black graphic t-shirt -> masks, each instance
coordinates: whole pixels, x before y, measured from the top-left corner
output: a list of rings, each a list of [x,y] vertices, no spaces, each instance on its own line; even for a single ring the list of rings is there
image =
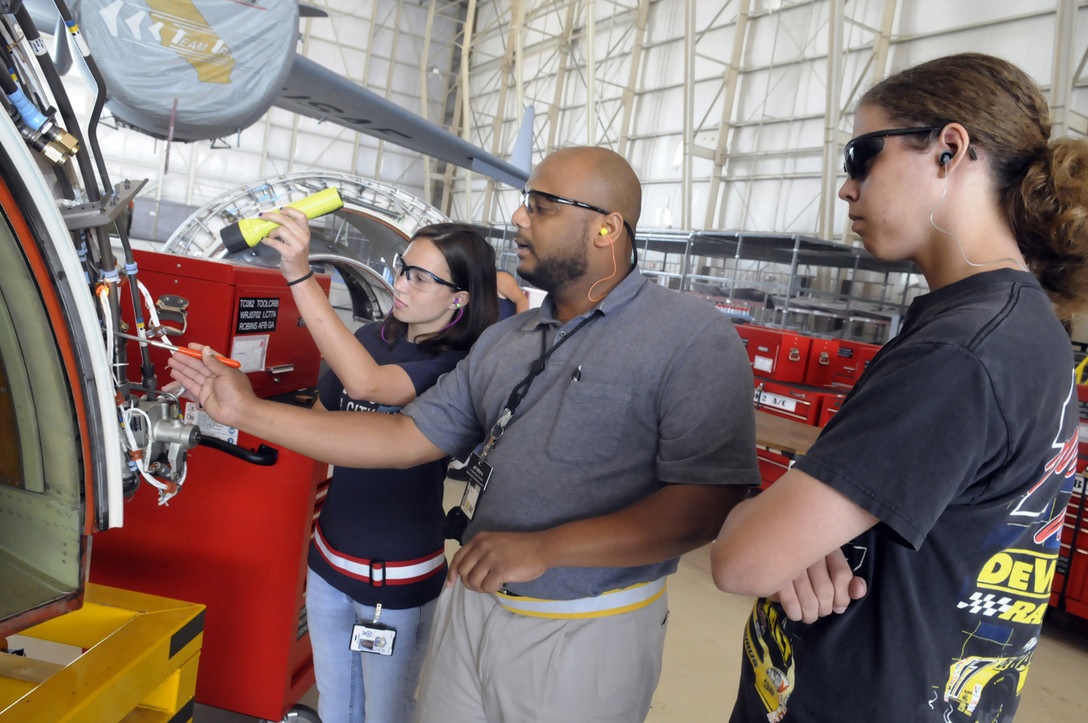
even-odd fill
[[[407,469],[358,469],[336,466],[318,519],[319,535],[310,546],[307,564],[324,579],[362,604],[380,604],[391,609],[414,608],[438,597],[444,580],[445,562],[440,560],[437,567],[425,563],[435,552],[444,549],[443,522],[443,488],[447,463],[442,460]],[[379,364],[398,364],[410,376],[418,395],[435,383],[441,375],[452,369],[468,351],[452,351],[433,356],[402,337],[389,344],[380,339],[380,322],[362,326],[355,335]],[[407,583],[377,587],[361,576],[353,576],[330,564],[330,560],[353,562],[357,560],[396,562],[420,561],[420,579]],[[317,389],[325,409],[368,413],[399,413],[399,408],[350,398],[335,374],[330,371],[322,375]]]
[[[899,335],[887,343],[797,468],[838,490],[881,521],[845,548],[857,572],[868,581],[869,594],[846,611],[809,625],[788,621],[775,603],[758,600],[745,631],[741,683],[732,721],[1011,721],[1025,681],[1048,602],[1065,510],[1074,479],[1079,431],[1071,345],[1034,276],[1023,272],[1002,270],[978,274],[915,300]]]

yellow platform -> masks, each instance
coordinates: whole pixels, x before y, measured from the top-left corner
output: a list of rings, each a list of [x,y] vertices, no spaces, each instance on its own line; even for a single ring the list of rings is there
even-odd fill
[[[181,723],[192,720],[198,661],[203,639],[205,606],[88,583],[82,608],[21,631],[20,636],[72,646],[84,652],[67,665],[0,653],[0,723],[106,723],[114,721],[129,723]]]

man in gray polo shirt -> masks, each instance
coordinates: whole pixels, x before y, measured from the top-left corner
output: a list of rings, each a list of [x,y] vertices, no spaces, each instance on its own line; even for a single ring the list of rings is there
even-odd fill
[[[461,458],[479,447],[469,466],[469,490],[461,506],[470,519],[440,602],[421,691],[421,717],[426,723],[476,721],[632,721],[644,719],[659,677],[667,611],[664,577],[675,570],[679,555],[713,540],[727,512],[757,484],[751,370],[741,342],[727,318],[707,303],[662,288],[643,277],[631,261],[641,202],[640,182],[625,160],[605,148],[570,148],[550,154],[534,170],[513,220],[517,226],[518,274],[549,294],[542,307],[497,323],[480,338],[467,359],[398,415],[346,415],[332,411],[302,426],[293,419],[298,410],[253,398],[243,378],[205,354],[201,363],[175,354],[174,374],[217,420],[331,463],[357,467],[412,466],[451,454]]]
[[[714,538],[714,524],[760,480],[756,465],[751,367],[735,329],[713,305],[666,290],[642,276],[632,264],[632,226],[639,218],[641,193],[638,179],[622,157],[600,148],[573,148],[554,153],[538,164],[515,216],[519,276],[550,293],[540,309],[508,319],[485,332],[464,363],[403,411],[438,448],[462,451],[496,426],[513,390],[528,377],[534,361],[547,356],[499,438],[482,452],[491,474],[449,570],[453,586],[440,603],[432,649],[425,671],[421,707],[423,721],[502,720],[642,720],[659,677],[667,607],[663,578],[676,569],[678,555]]]

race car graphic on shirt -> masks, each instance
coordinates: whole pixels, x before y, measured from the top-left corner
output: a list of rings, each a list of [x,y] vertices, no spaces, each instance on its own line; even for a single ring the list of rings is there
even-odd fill
[[[1024,685],[1029,667],[1034,654],[1037,638],[1032,637],[1013,657],[993,657],[971,656],[955,661],[951,667],[943,698],[949,706],[945,717],[945,721],[960,720],[979,721],[985,723],[1000,721],[1009,702],[1019,697]]]
[[[756,689],[766,709],[768,723],[776,723],[784,718],[787,711],[787,703],[793,688],[795,677],[795,664],[792,644],[782,628],[781,609],[775,604],[762,598],[755,605],[744,635],[744,648],[746,657],[753,670]],[[768,645],[768,641],[774,644],[773,649]]]
[[[761,598],[754,606],[744,633],[744,645],[745,657],[753,672],[753,684],[767,712],[766,716],[769,723],[776,723],[784,719],[787,713],[788,702],[794,690],[796,679],[796,663],[793,644],[785,627],[787,620],[780,605]],[[841,548],[852,570],[857,574],[867,556],[867,547],[850,543]]]

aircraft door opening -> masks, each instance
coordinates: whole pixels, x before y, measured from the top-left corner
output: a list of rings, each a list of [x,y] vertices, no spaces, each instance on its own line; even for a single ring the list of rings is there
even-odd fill
[[[0,253],[3,283],[0,287],[0,576],[0,637],[81,605],[86,561],[85,535],[110,524],[109,500],[115,496],[120,515],[120,443],[110,399],[96,390],[95,377],[108,377],[108,359],[100,343],[97,319],[89,295],[83,296],[83,275],[52,196],[13,126],[0,125]]]

